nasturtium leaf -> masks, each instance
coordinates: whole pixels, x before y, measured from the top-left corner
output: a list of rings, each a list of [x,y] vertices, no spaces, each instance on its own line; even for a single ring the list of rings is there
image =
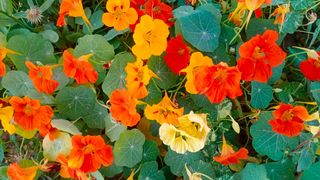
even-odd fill
[[[311,82],[310,90],[312,94],[312,95],[316,101],[319,107],[320,103],[320,82]]]
[[[290,56],[289,61],[291,63],[296,67],[300,67],[300,63],[303,61],[307,59],[307,52],[303,50],[294,48],[292,47],[288,47],[289,53],[288,52],[288,57]]]
[[[142,162],[153,161],[155,161],[156,160],[158,155],[159,155],[159,151],[158,146],[155,141],[146,140],[143,146],[143,155]]]
[[[126,53],[121,53],[117,54],[112,62],[110,69],[102,85],[102,89],[104,93],[110,97],[111,93],[116,89],[120,89],[125,88],[125,83],[126,85],[125,79],[127,75],[125,71],[125,66],[126,68],[127,63],[131,63],[135,61],[135,59],[132,54],[128,53],[124,52]]]
[[[89,19],[92,25],[94,30],[95,30],[104,26],[103,22],[102,24],[102,18],[103,12],[102,10],[98,10],[96,11],[91,15]],[[87,29],[87,26],[86,27]]]
[[[34,137],[37,132],[37,130],[25,130],[20,127],[21,126],[16,126],[16,129],[15,134],[17,134],[23,137],[23,138],[30,139]]]
[[[286,14],[286,16],[283,24],[282,31],[280,32],[285,33],[293,34],[302,23],[303,18],[303,14],[298,12],[293,11]]]
[[[272,92],[272,88],[271,86],[267,84],[254,81],[251,82],[251,87],[252,91],[250,103],[255,108],[263,109],[268,107],[270,102],[271,102],[273,96]]]
[[[52,95],[44,94],[46,93],[41,93],[38,91],[34,89],[32,89],[28,91],[25,94],[25,96],[27,96],[32,99],[36,99],[40,101],[41,104],[46,105],[50,105],[54,104],[55,100],[54,102],[54,97]]]
[[[106,167],[102,167],[100,170],[100,171],[103,175],[104,176],[109,178],[113,177],[118,174],[119,174],[123,171],[123,167],[120,166],[116,166],[114,163],[110,166]]]
[[[48,40],[44,39],[41,35],[32,33],[28,33],[27,35],[16,35],[12,37],[9,39],[7,48],[12,50],[18,53],[19,54],[8,54],[8,58],[12,59],[18,70],[27,71],[27,67],[25,65],[25,61],[30,61],[36,64],[37,60],[38,61],[45,65],[45,64],[56,63],[56,60],[53,54],[54,50],[52,45]]]
[[[42,35],[43,38],[48,40],[53,43],[56,43],[59,39],[59,35],[57,34],[58,33],[52,30],[45,30],[41,32],[38,34]]]
[[[150,81],[149,85],[147,87],[148,93],[149,93],[147,97],[145,97],[143,101],[149,104],[149,105],[156,104],[160,102],[162,98],[162,94],[161,90],[157,87],[153,81]]]
[[[25,72],[19,71],[9,71],[2,79],[2,83],[1,81],[2,86],[10,92],[10,94],[17,96],[22,96],[26,95],[28,91],[32,90],[36,90],[35,89],[32,82],[29,77]]]
[[[305,10],[312,6],[314,4],[314,0],[290,0],[290,7],[291,7],[295,10],[299,11],[300,10]]]
[[[89,59],[93,61],[101,63],[108,62],[112,60],[114,56],[114,50],[112,45],[110,45],[108,41],[101,35],[95,34],[97,35],[86,35],[83,37],[79,38],[78,43],[74,50],[74,55],[78,57],[88,54],[92,53],[94,55]]]
[[[251,163],[248,163],[244,169],[240,172],[240,175],[241,179],[250,180],[258,180],[256,179],[263,180],[269,180],[268,176],[267,178],[267,173],[265,165],[259,165]]]
[[[164,159],[164,162],[169,166],[171,171],[174,175],[181,176],[182,176],[184,171],[185,171],[185,165],[186,163],[188,167],[191,164],[195,163],[195,162],[200,160],[203,158],[201,152],[194,152],[196,153],[187,152],[183,154],[180,154],[175,152],[169,148],[169,149]]]
[[[126,130],[126,126],[124,126],[119,122],[115,122],[111,115],[110,114],[106,117],[105,122],[105,133],[109,138],[112,142],[118,140],[122,132]]]
[[[64,132],[60,132],[59,135],[55,136],[54,140],[52,140],[49,138],[49,134],[47,134],[43,140],[42,147],[43,145],[43,153],[44,157],[48,159],[50,161],[55,161],[58,155],[61,154],[66,156],[70,153],[72,146],[71,138],[70,135]]]
[[[280,180],[278,179],[285,180],[290,180],[294,179],[294,173],[295,167],[293,162],[292,161],[287,159],[288,160],[282,160],[278,162],[273,162],[265,164],[265,166],[267,171],[267,175],[270,180]]]
[[[95,180],[104,180],[104,178],[102,174],[98,171],[96,171],[90,174],[94,177]]]
[[[114,154],[114,163],[118,166],[124,166],[132,168],[133,167],[142,160],[143,154],[143,145],[145,141],[145,138],[143,134],[137,129],[132,129],[134,130],[127,130],[122,133],[119,138],[116,142],[114,146],[113,152]]]
[[[252,125],[250,129],[250,133],[252,136],[253,142],[253,146],[256,151],[257,152],[263,155],[267,155],[271,159],[276,161],[282,159],[286,150],[289,150],[295,148],[298,144],[298,138],[296,137],[291,138],[284,136],[272,131],[272,128],[269,122],[273,117],[272,113],[270,112],[262,112],[260,115],[259,119],[256,123]]]
[[[305,146],[302,150],[300,156],[298,160],[297,172],[300,172],[307,169],[311,166],[314,161],[315,157],[315,153],[312,148],[311,145],[309,146]]]
[[[283,63],[276,67],[273,67],[272,70],[272,75],[268,82],[268,84],[273,84],[278,80],[281,78],[282,72],[285,65],[285,60]]]
[[[168,89],[176,85],[176,81],[178,80],[179,76],[175,75],[169,68],[166,64],[162,57],[154,56],[152,56],[148,61],[147,66],[160,78],[154,78],[155,81],[158,86],[163,89]]]
[[[173,12],[174,18],[178,19],[184,16],[186,16],[191,14],[195,11],[194,10],[192,6],[179,6],[179,7],[173,10]]]
[[[130,31],[130,30],[128,27],[127,29],[119,31],[118,31],[114,29],[109,30],[105,36],[104,34],[104,38],[109,41],[118,36]]]
[[[319,172],[320,166],[320,162],[318,162],[314,164],[309,168],[305,170],[301,178],[301,180],[313,180],[320,179],[320,170]]]
[[[3,180],[8,180],[7,172],[8,166],[1,166],[0,169],[0,179]]]
[[[61,119],[52,119],[51,124],[54,128],[56,128],[61,131],[67,132],[73,135],[82,134],[74,124],[67,120]]]
[[[90,129],[91,128],[104,129],[105,127],[105,122],[108,117],[109,119],[109,116],[107,108],[101,104],[96,102],[93,108],[92,108],[90,113],[83,115],[83,119]]]
[[[144,180],[148,179],[157,180],[164,180],[166,179],[162,170],[158,170],[158,163],[156,161],[152,161],[150,162],[146,162],[142,164],[139,176],[138,175],[138,180]]]
[[[63,68],[62,67],[58,67],[53,69],[53,74],[52,79],[56,80],[56,82],[57,80],[59,84],[56,90],[56,91],[59,90],[63,89],[66,85],[67,86],[70,80],[63,72]]]
[[[211,164],[212,163],[205,162],[201,160],[197,160],[199,161],[194,161],[194,162],[187,165],[187,167],[191,173],[199,173],[203,174],[207,176],[207,177],[206,177],[205,176],[201,176],[202,179],[205,180],[209,180],[208,177],[214,177],[214,170]],[[184,171],[183,174],[184,179],[188,179],[188,176],[186,171]]]
[[[90,89],[84,86],[79,86],[77,87],[67,87],[59,91],[59,92],[56,97],[56,102],[59,113],[67,117],[71,120],[74,120],[78,118],[82,117],[88,114],[92,113],[92,109],[93,109],[96,102],[96,97],[94,92]]]
[[[252,18],[254,19],[251,19],[248,26],[246,30],[246,35],[248,40],[249,39],[257,35],[258,34],[262,34],[267,30],[277,30],[277,26],[273,24],[274,20],[272,19]]]
[[[197,10],[191,14],[180,17],[177,21],[179,22],[184,39],[190,43],[192,45],[199,50],[206,52],[212,52],[217,48],[219,43],[220,29],[220,19],[218,18],[210,12],[206,10],[200,9],[202,10]]]
[[[4,158],[4,149],[3,142],[0,142],[0,161],[2,162]]]

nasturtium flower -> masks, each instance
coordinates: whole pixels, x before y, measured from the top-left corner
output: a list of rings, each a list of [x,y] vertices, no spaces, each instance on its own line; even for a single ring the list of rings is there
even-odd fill
[[[36,176],[37,168],[38,170],[37,166],[33,166],[24,168],[20,166],[17,162],[10,164],[8,168],[7,174],[10,180],[34,180],[35,176]]]
[[[66,25],[65,18],[66,14],[67,15],[71,17],[81,17],[87,24],[91,25],[89,20],[86,15],[84,9],[83,10],[82,0],[62,0],[60,5],[59,16],[56,25],[60,27]]]
[[[138,58],[135,63],[128,63],[126,67],[125,68],[126,74],[127,72],[126,83],[126,87],[128,88],[128,92],[131,94],[135,95],[136,98],[139,99],[146,97],[148,95],[148,91],[146,87],[149,83],[150,79],[153,77],[157,77],[148,67],[148,65],[144,65],[143,61],[142,60]]]
[[[316,53],[315,52],[313,57],[310,57],[308,54],[308,59],[306,60],[301,62],[300,65],[301,72],[308,80],[315,81],[320,81],[320,51]]]
[[[282,26],[284,22],[286,14],[288,14],[290,11],[290,4],[284,4],[280,5],[276,8],[272,14],[272,16],[275,16],[276,18],[274,22],[274,24],[280,24]]]
[[[214,156],[213,159],[214,160],[224,165],[225,166],[227,166],[231,164],[238,164],[240,163],[240,159],[244,160],[248,158],[248,150],[245,148],[241,148],[237,151],[233,151],[235,150],[228,144],[227,143],[224,136],[223,137],[223,142],[222,146],[221,155],[219,156]]]
[[[213,65],[212,59],[207,56],[202,56],[204,55],[200,52],[194,52],[196,53],[192,53],[190,59],[190,63],[186,68],[181,70],[180,72],[186,73],[186,76],[187,80],[185,85],[186,91],[190,93],[191,94],[197,94],[198,92],[195,86],[194,72],[200,67],[204,66],[208,66]]]
[[[0,104],[0,119],[3,129],[9,133],[10,135],[14,133],[16,130],[15,126],[11,123],[11,121],[13,117],[14,110],[12,106],[7,106],[3,107],[3,104]]]
[[[76,58],[70,53],[66,50],[65,50],[63,54],[64,64],[64,68],[63,70],[66,75],[71,78],[74,78],[78,84],[94,83],[96,82],[98,78],[98,74],[91,63],[88,61],[92,54],[84,55],[78,58]]]
[[[114,157],[113,159],[112,147],[104,142],[104,140],[100,135],[98,136],[89,136],[91,135],[84,136],[78,135],[74,135],[72,138],[72,147],[68,160],[68,165],[70,168],[79,169],[86,173],[89,172],[94,172],[98,170],[101,166],[101,165],[106,166],[110,166],[113,162]]]
[[[287,54],[278,46],[276,42],[278,38],[278,33],[273,30],[267,30],[261,36],[260,34],[253,37],[248,41],[241,45],[239,49],[240,58],[237,61],[237,65],[240,71],[241,71],[242,79],[246,81],[250,81],[267,82],[272,75],[272,68],[280,65],[284,60]]]
[[[273,119],[269,121],[269,123],[272,127],[272,131],[277,133],[280,134],[290,137],[298,136],[300,133],[304,128],[304,121],[305,121],[310,118],[310,116],[307,111],[305,107],[301,106],[295,106],[288,104],[280,103],[279,107],[273,112]]]
[[[320,126],[317,126],[309,125],[304,128],[307,128],[305,129],[309,131],[314,135],[316,135],[320,130]],[[316,112],[310,115],[310,118],[305,120],[306,121],[318,121],[319,125],[320,123],[319,111],[316,111]]]
[[[191,152],[195,152],[199,151],[204,147],[207,136],[210,131],[209,127],[207,126],[206,115],[204,114],[195,114],[191,111],[189,114],[179,117],[179,121],[178,125],[176,125],[165,123],[162,124],[159,129],[159,135],[164,144],[168,145],[174,151],[178,153],[182,154],[188,151]]]
[[[61,177],[66,178],[70,178],[80,180],[87,180],[89,179],[86,174],[86,173],[81,170],[78,168],[72,168],[68,166],[68,160],[64,155],[60,154],[57,158],[56,160],[59,164],[60,162],[60,172],[59,172]]]
[[[144,15],[143,17],[142,15],[140,22],[136,27],[134,32],[133,37],[135,44],[132,48],[133,53],[139,58],[143,59],[147,59],[151,57],[151,55],[160,56],[165,50],[167,46],[167,38],[169,34],[169,30],[167,25],[161,20],[157,19],[153,19],[148,15]]]
[[[140,118],[140,114],[136,111],[136,107],[138,100],[131,94],[125,89],[117,89],[111,93],[110,100],[111,108],[110,106],[110,111],[112,116],[116,121],[120,121],[123,125],[132,127],[136,125],[139,121],[141,117]]]
[[[4,62],[3,61],[5,58],[7,54],[18,54],[18,53],[12,50],[8,49],[5,47],[0,45],[0,77],[3,77],[6,73],[6,67]]]
[[[12,106],[14,110],[14,122],[19,125],[22,129],[27,130],[35,130],[44,124],[49,124],[54,113],[51,107],[46,105],[45,106],[41,106],[40,101],[35,99],[30,99],[30,98],[26,96],[22,98],[15,96],[13,96],[9,101],[9,102]]]
[[[102,22],[107,26],[112,27],[117,30],[120,31],[125,29],[129,27],[129,25],[133,24],[137,21],[138,17],[138,15],[135,9],[130,7],[130,0],[108,0],[106,6],[106,8],[108,12],[103,14],[102,18]]]
[[[146,118],[150,120],[155,120],[160,124],[166,123],[175,125],[179,124],[178,119],[179,117],[183,115],[184,109],[185,108],[178,108],[178,105],[172,102],[168,96],[166,92],[165,95],[161,101],[157,104],[149,105],[147,105],[144,111]]]
[[[167,5],[166,3],[162,2],[159,0],[147,0],[145,4],[144,3],[145,8],[145,12],[150,16],[155,19],[159,19],[165,22],[168,26],[172,26],[174,24],[173,21],[170,20],[173,19],[173,15],[171,6]]]
[[[190,57],[189,50],[187,46],[183,41],[183,39],[181,35],[179,35],[175,38],[172,38],[168,41],[168,45],[166,50],[166,54],[164,57],[164,59],[169,68],[176,74],[179,74],[180,70],[181,70],[187,67],[189,63]]]
[[[233,99],[243,94],[240,86],[241,74],[237,67],[229,67],[225,62],[221,62],[216,65],[207,66],[203,66],[199,68],[194,72],[195,86],[197,91],[201,94],[205,94],[209,99],[211,103],[219,103],[223,101],[227,97]]]
[[[33,62],[27,61],[26,60],[25,64],[29,70],[29,76],[33,83],[36,89],[40,92],[44,92],[48,94],[52,94],[57,88],[59,84],[59,82],[51,78],[53,77],[52,66],[44,65],[46,66],[37,66],[32,63]]]
[[[228,17],[229,21],[233,22],[236,26],[240,26],[241,25],[243,21],[242,18],[244,17],[246,10],[246,8],[245,3],[243,3],[239,2],[237,5],[236,9],[231,13],[230,13]]]

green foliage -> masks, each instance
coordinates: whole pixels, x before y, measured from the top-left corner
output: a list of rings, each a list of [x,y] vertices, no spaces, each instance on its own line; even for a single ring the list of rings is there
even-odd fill
[[[158,169],[158,163],[156,161],[152,161],[150,162],[146,162],[142,164],[140,172],[138,179],[141,180],[149,179],[160,180],[164,180],[165,178],[163,171],[159,170]]]
[[[34,87],[32,82],[26,73],[21,71],[9,71],[6,76],[2,79],[1,83],[3,87],[9,91],[12,95],[21,96],[22,96],[26,95],[29,91],[34,90]]]
[[[320,166],[320,162],[316,162],[318,163],[313,164],[309,169],[305,170],[301,178],[301,180],[305,180],[318,179],[320,178],[320,170],[319,172]]]
[[[142,162],[154,161],[156,160],[158,155],[159,155],[159,151],[158,146],[156,143],[157,142],[146,140],[143,146],[143,157]]]
[[[285,180],[289,180],[294,179],[294,172],[295,168],[293,162],[290,160],[289,159],[285,160],[283,158],[283,160],[276,162],[267,163],[266,162],[265,167],[267,171],[267,175],[270,180],[276,180],[280,179]]]
[[[252,90],[251,99],[251,103],[254,108],[258,108],[262,109],[267,108],[272,99],[273,95],[272,94],[272,87],[269,85],[264,83],[260,83],[255,81],[252,81],[251,86],[251,92]]]
[[[265,166],[266,165],[260,165],[249,163],[248,163],[245,168],[241,171],[240,175],[241,179],[252,180],[257,180],[255,179],[264,180],[268,180],[267,173]]]

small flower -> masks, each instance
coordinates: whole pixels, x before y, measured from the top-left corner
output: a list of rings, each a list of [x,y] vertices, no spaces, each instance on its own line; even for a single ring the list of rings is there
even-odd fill
[[[129,93],[134,94],[138,100],[145,97],[149,94],[147,90],[146,85],[148,85],[151,78],[153,77],[157,77],[148,67],[148,65],[143,65],[143,61],[142,60],[138,58],[135,63],[128,63],[126,67],[125,66],[125,70],[127,74],[126,81],[126,85],[128,89]]]
[[[272,68],[280,65],[284,60],[287,54],[278,46],[276,42],[278,38],[278,32],[271,30],[266,30],[263,35],[257,35],[253,37],[248,41],[241,45],[239,49],[240,58],[237,61],[237,65],[240,71],[241,71],[242,79],[246,81],[253,81],[263,82],[263,83],[268,81],[272,74]]]
[[[283,4],[279,6],[278,6],[271,15],[276,17],[276,20],[275,18],[274,24],[280,24],[282,26],[284,22],[286,14],[290,12],[290,4]]]
[[[128,126],[134,126],[139,122],[140,118],[140,114],[136,112],[137,99],[125,89],[117,89],[111,93],[110,100],[111,108],[110,106],[110,111],[112,116],[116,121],[120,121],[123,125]]]
[[[48,94],[52,94],[56,89],[58,87],[59,83],[58,81],[52,79],[53,74],[52,71],[52,67],[47,65],[43,66],[37,66],[32,63],[33,62],[27,61],[25,63],[27,67],[29,70],[29,76],[33,83],[36,89],[40,92],[44,92]]]
[[[39,24],[41,21],[43,17],[42,12],[39,7],[35,6],[32,7],[26,11],[27,20],[31,22],[33,24]]]
[[[309,80],[314,81],[320,81],[320,52],[314,52],[312,56],[308,52],[308,59],[304,61],[303,60],[300,64],[301,73]]]
[[[73,78],[75,79],[78,84],[94,83],[96,82],[98,78],[98,74],[97,72],[92,65],[88,60],[92,55],[93,54],[84,55],[78,58],[76,58],[70,53],[69,53],[66,49],[63,54],[64,64],[64,72],[68,77]]]
[[[106,6],[106,10],[107,8],[108,13],[104,13],[102,17],[102,21],[106,26],[113,27],[118,31],[124,30],[125,29],[129,27],[129,25],[135,24],[138,18],[138,14],[134,8],[130,8],[130,0],[108,0]]]
[[[304,128],[304,121],[310,118],[310,116],[307,111],[305,107],[301,106],[295,106],[295,107],[289,104],[280,103],[279,107],[273,112],[273,119],[269,121],[269,123],[272,127],[272,131],[277,133],[280,134],[290,137],[298,136],[300,133]]]
[[[101,136],[88,136],[74,135],[72,138],[72,147],[68,160],[68,166],[71,168],[75,169],[79,169],[85,173],[90,172],[94,172],[100,169],[101,165],[106,166],[110,166],[113,162],[113,157],[112,148],[111,146],[106,144]]]
[[[224,136],[223,137],[222,151],[220,156],[214,156],[213,159],[214,160],[224,165],[225,166],[227,166],[231,164],[238,164],[241,162],[238,160],[243,159],[247,159],[248,157],[248,150],[245,148],[241,148],[237,151],[235,152],[232,147],[228,144],[227,143]]]
[[[178,108],[178,106],[173,103],[168,96],[166,92],[165,95],[161,101],[157,104],[151,105],[153,106],[147,105],[144,112],[147,119],[151,120],[155,120],[160,124],[166,123],[170,124],[174,124],[176,125],[179,123],[178,120],[179,117],[182,116],[183,112],[184,112],[184,108]]]
[[[164,59],[169,68],[176,74],[179,74],[180,70],[181,70],[187,67],[189,63],[190,57],[189,50],[186,44],[184,43],[181,35],[179,35],[175,38],[171,38],[168,43],[168,45],[166,51],[166,56],[165,54]]]
[[[157,19],[153,20],[149,15],[144,15],[143,17],[142,15],[140,22],[136,27],[134,32],[133,37],[135,44],[132,48],[133,53],[139,58],[143,59],[147,59],[151,57],[151,55],[160,56],[165,50],[167,46],[167,38],[169,34],[168,26],[161,20]]]
[[[190,58],[190,63],[186,68],[181,70],[180,72],[186,73],[186,76],[187,80],[185,85],[186,91],[190,93],[191,94],[197,94],[198,92],[195,86],[194,72],[199,68],[202,66],[208,66],[213,65],[212,59],[207,56],[202,56],[204,55],[200,52],[196,52],[192,54]]]
[[[9,106],[3,107],[2,103],[1,105],[0,103],[0,119],[3,129],[9,133],[11,136],[16,130],[15,126],[11,123],[11,121],[13,117],[14,110],[13,107]]]
[[[236,26],[240,26],[241,25],[243,21],[242,19],[244,16],[246,11],[246,7],[244,3],[239,2],[235,10],[231,13],[230,13],[228,17],[229,21],[233,22]]]
[[[10,180],[33,180],[35,178],[36,174],[38,168],[35,166],[28,167],[24,168],[20,166],[17,162],[10,164],[8,168],[7,174]]]

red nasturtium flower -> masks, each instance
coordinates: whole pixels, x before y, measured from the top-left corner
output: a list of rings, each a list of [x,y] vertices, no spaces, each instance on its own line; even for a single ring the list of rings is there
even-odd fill
[[[267,82],[272,74],[272,67],[275,67],[281,64],[284,60],[287,54],[278,46],[276,42],[278,38],[278,32],[271,30],[266,30],[263,35],[257,35],[253,37],[248,41],[241,45],[239,49],[240,58],[237,61],[237,65],[242,74],[242,79],[246,81],[252,81],[252,80],[260,82]]]
[[[120,121],[123,125],[128,126],[134,126],[139,122],[140,118],[140,115],[136,110],[137,101],[139,101],[125,89],[116,89],[116,90],[112,92],[110,99],[110,105],[111,103],[110,111],[112,116],[116,121]]]
[[[243,160],[248,158],[248,150],[245,148],[241,148],[237,151],[235,152],[232,147],[228,144],[227,143],[224,136],[223,137],[222,151],[220,156],[214,156],[213,159],[218,162],[226,166],[230,165],[231,164],[236,164],[240,163],[239,159],[243,159]]]
[[[82,0],[62,0],[61,3],[59,12],[59,16],[56,25],[60,27],[66,25],[65,19],[64,19],[66,15],[73,17],[81,17],[87,24],[91,25],[90,22],[85,14],[82,3]]]
[[[88,178],[85,172],[84,172],[79,169],[74,169],[69,167],[68,164],[68,160],[64,155],[60,154],[57,158],[56,162],[60,163],[60,176],[64,178],[70,178],[80,180],[87,180]]]
[[[179,35],[175,38],[171,38],[168,42],[167,48],[166,50],[166,54],[164,57],[164,59],[169,68],[176,74],[179,74],[180,70],[181,70],[187,67],[189,63],[190,57],[189,50],[187,46],[183,41],[183,39],[181,35]]]
[[[300,63],[300,68],[302,73],[308,80],[315,81],[320,81],[320,52],[316,52],[318,53],[313,53],[315,54],[314,57],[310,57],[309,55],[308,59]]]
[[[211,103],[219,103],[223,101],[227,97],[233,99],[243,94],[240,86],[241,74],[237,67],[229,67],[225,62],[221,62],[216,65],[207,66],[203,66],[199,68],[194,72],[195,76],[194,80],[195,86],[199,94],[205,94],[209,99]]]
[[[72,138],[72,147],[68,160],[68,166],[71,168],[75,169],[79,169],[86,173],[90,172],[94,172],[98,170],[101,166],[101,165],[106,166],[110,166],[113,162],[114,157],[113,159],[112,147],[104,142],[104,140],[100,135],[98,136],[89,136],[91,135],[84,136],[78,135],[74,135]]]
[[[272,127],[272,131],[289,137],[298,136],[300,132],[304,129],[304,120],[306,120],[310,118],[310,116],[307,111],[305,107],[301,106],[295,106],[295,107],[289,104],[280,103],[279,107],[273,112],[274,119],[270,120],[269,123]]]
[[[154,19],[159,19],[164,21],[168,26],[172,26],[174,24],[171,20],[173,17],[172,8],[168,5],[163,2],[160,2],[160,0],[149,0],[143,5],[145,6],[145,10],[146,14],[150,15]]]
[[[32,63],[33,62],[27,61],[26,60],[25,64],[29,70],[29,76],[33,83],[36,89],[40,92],[44,92],[48,94],[52,94],[55,91],[59,84],[57,80],[52,79],[53,74],[52,70],[52,66],[44,65],[46,66],[37,66]]]
[[[38,168],[35,166],[33,166],[25,168],[20,167],[18,163],[16,162],[11,164],[10,164],[8,168],[7,174],[10,180],[33,180],[35,178],[36,174]]]
[[[51,107],[46,105],[47,106],[41,106],[40,102],[39,100],[31,99],[30,98],[26,96],[22,98],[15,96],[13,96],[9,101],[9,102],[12,106],[14,109],[14,121],[22,128],[26,130],[34,130],[41,127],[43,125],[49,124],[54,113]]]
[[[97,72],[92,65],[88,60],[92,55],[93,54],[84,55],[78,58],[76,58],[70,53],[66,50],[65,50],[63,54],[64,64],[64,72],[67,76],[75,79],[78,84],[94,83],[96,82],[98,78],[98,74]]]

